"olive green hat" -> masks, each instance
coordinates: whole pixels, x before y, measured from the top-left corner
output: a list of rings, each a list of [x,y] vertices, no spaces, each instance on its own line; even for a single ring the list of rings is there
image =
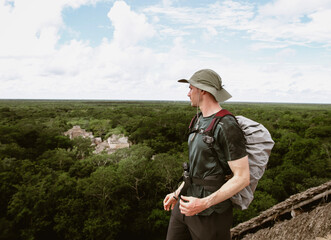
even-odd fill
[[[223,102],[227,100],[232,97],[223,87],[222,84],[222,80],[220,76],[214,71],[209,69],[202,69],[193,74],[191,78],[189,80],[183,79],[178,80],[178,82],[187,83],[188,83],[195,87],[208,92],[213,95],[218,102]]]

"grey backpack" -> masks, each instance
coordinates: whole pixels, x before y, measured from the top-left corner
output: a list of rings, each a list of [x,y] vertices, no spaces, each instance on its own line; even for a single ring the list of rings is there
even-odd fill
[[[246,140],[246,150],[248,154],[249,165],[250,175],[250,184],[235,195],[230,199],[234,204],[242,209],[247,209],[249,205],[252,201],[254,197],[254,192],[257,186],[258,182],[264,173],[266,168],[271,151],[274,145],[274,141],[273,141],[269,132],[263,125],[245,117],[241,116],[236,116],[237,121],[243,132]]]
[[[232,197],[231,198],[232,203],[237,207],[243,210],[248,208],[254,197],[254,192],[257,186],[258,182],[264,174],[274,143],[269,132],[263,125],[245,117],[241,116],[235,116],[228,111],[223,109],[217,113],[208,127],[202,133],[207,136],[203,139],[209,145],[212,150],[216,152],[212,146],[214,141],[214,132],[219,122],[224,116],[229,115],[235,118],[238,124],[242,130],[244,134],[246,141],[246,150],[248,154],[249,167],[250,173],[250,184]],[[192,119],[189,129],[192,129],[195,124],[196,120],[199,116],[197,116]]]

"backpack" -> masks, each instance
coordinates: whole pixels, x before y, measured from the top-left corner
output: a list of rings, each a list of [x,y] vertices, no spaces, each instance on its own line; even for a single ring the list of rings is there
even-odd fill
[[[254,197],[254,192],[260,179],[264,174],[274,143],[268,130],[261,124],[242,116],[235,116],[227,110],[223,109],[216,114],[210,124],[202,133],[204,136],[203,141],[208,144],[212,151],[217,155],[216,150],[212,147],[215,140],[214,133],[217,125],[223,117],[229,115],[234,117],[244,134],[246,141],[246,149],[248,156],[250,176],[250,184],[232,197],[230,199],[235,206],[243,210],[248,208]],[[200,113],[193,118],[190,124],[189,129],[190,133],[199,130],[193,128],[198,118],[202,114]]]

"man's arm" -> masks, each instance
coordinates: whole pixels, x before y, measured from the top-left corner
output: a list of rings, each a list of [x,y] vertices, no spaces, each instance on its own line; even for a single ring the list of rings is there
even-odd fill
[[[181,213],[187,216],[192,216],[208,208],[225,200],[230,198],[244,188],[249,185],[250,181],[250,175],[249,170],[248,157],[246,156],[238,160],[228,161],[229,166],[233,173],[233,177],[229,180],[218,190],[212,194],[204,198],[200,199],[199,198],[182,196],[180,202],[180,207]]]

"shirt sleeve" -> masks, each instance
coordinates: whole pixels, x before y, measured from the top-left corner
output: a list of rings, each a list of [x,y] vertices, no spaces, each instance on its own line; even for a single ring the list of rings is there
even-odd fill
[[[228,161],[237,160],[246,156],[247,155],[246,148],[246,142],[243,131],[241,129],[234,117],[230,116],[226,116],[221,119],[219,126],[220,125],[219,131],[218,134],[218,141],[220,148],[223,152],[222,156],[223,155],[226,161]]]

